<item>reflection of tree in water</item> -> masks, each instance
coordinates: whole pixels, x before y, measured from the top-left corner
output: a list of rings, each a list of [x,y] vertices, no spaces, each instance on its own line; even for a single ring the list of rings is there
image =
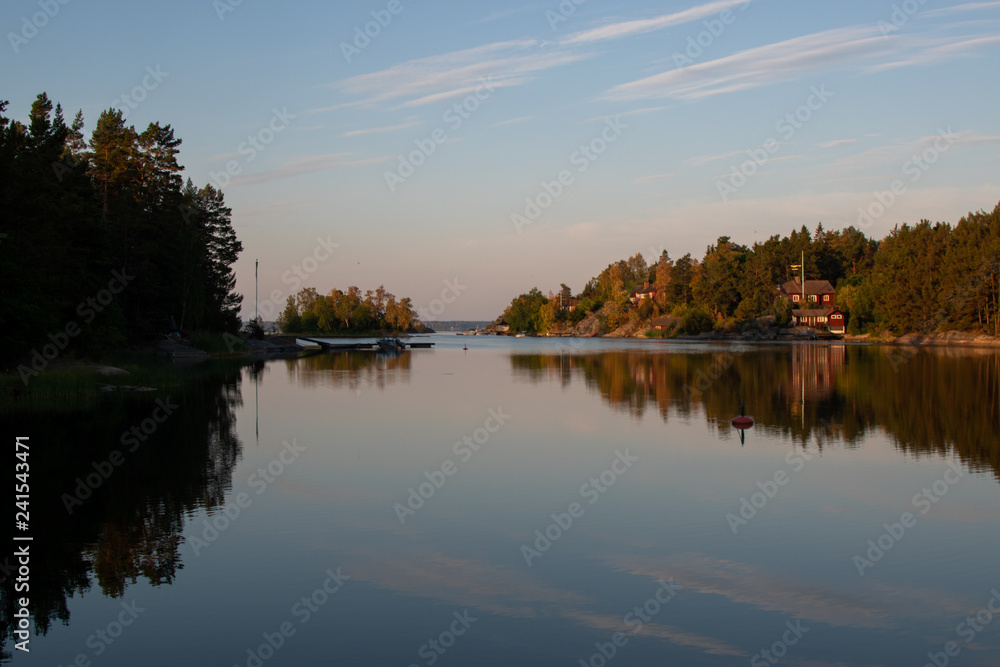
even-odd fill
[[[908,349],[904,348],[832,345],[790,345],[749,347],[732,346],[678,353],[634,350],[586,354],[512,354],[511,363],[516,372],[538,382],[546,379],[568,385],[571,377],[580,377],[612,407],[640,419],[652,408],[665,421],[674,414],[687,418],[702,411],[710,424],[725,422],[738,413],[741,398],[746,400],[747,412],[756,418],[756,428],[805,444],[815,441],[820,448],[836,441],[856,448],[873,429],[889,434],[899,449],[917,456],[956,452],[971,470],[991,470],[1000,479],[1000,355],[997,351],[944,348]]]
[[[112,394],[102,397],[95,409],[73,414],[29,414],[4,418],[5,432],[29,431],[31,447],[31,610],[37,634],[45,634],[53,621],[69,622],[67,598],[90,591],[95,579],[105,596],[119,597],[141,577],[153,585],[170,584],[182,566],[179,550],[185,514],[222,505],[243,447],[235,432],[235,408],[243,404],[240,389],[241,369],[230,366],[224,369],[200,368],[178,377],[176,388],[151,394]],[[12,638],[16,575],[3,569],[16,564],[10,559],[0,565],[0,643]],[[88,497],[68,511],[64,500],[74,495],[80,480],[95,472],[93,463],[107,462],[113,450],[119,450],[125,459]],[[180,406],[131,452],[133,440],[122,442],[123,433],[152,416],[157,406],[155,398]],[[4,524],[8,544],[12,516]]]
[[[336,352],[328,352],[314,355],[299,359],[290,359],[285,362],[290,377],[294,378],[296,383],[307,387],[326,386],[358,392],[368,389],[384,390],[388,385],[398,382],[408,382],[411,368],[412,352],[407,351],[401,354],[383,354],[372,351],[360,350],[348,350]]]

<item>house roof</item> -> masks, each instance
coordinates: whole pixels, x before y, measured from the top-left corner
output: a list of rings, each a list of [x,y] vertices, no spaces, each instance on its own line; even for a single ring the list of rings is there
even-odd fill
[[[666,327],[675,322],[679,322],[679,318],[668,315],[657,317],[651,320],[651,326],[655,327],[659,326]]]
[[[835,290],[831,283],[827,280],[805,280],[805,291],[806,295],[834,294]],[[802,294],[802,285],[796,280],[790,280],[779,285],[779,290],[783,293],[788,295],[797,294]]]
[[[825,317],[835,313],[841,313],[837,308],[827,308],[823,309],[792,309],[792,315],[796,317]]]
[[[651,286],[647,287],[634,289],[630,292],[634,295],[650,293],[653,294],[657,291],[655,287]]]

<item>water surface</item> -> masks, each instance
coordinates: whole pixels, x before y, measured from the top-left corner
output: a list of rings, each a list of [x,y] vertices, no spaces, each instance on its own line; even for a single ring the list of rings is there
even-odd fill
[[[1000,357],[991,351],[827,345],[687,344],[646,341],[515,339],[440,335],[436,347],[389,358],[362,350],[259,363],[183,382],[169,397],[179,407],[130,453],[122,435],[154,413],[152,397],[102,397],[94,411],[4,417],[5,432],[31,435],[34,458],[33,622],[45,632],[32,638],[30,655],[4,646],[14,665],[70,665],[81,656],[95,665],[581,665],[731,665],[780,663],[790,665],[922,665],[951,649],[950,665],[995,665],[1000,654],[1000,626],[984,608],[999,609]],[[126,459],[85,499],[67,509],[66,495],[117,448]],[[729,423],[742,401],[757,423],[741,439]],[[9,577],[3,584],[5,619],[10,624],[13,592]]]

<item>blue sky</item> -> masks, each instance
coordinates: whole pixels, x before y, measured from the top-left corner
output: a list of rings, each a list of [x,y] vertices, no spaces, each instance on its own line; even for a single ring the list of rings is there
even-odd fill
[[[1000,201],[999,2],[735,0],[607,3],[597,0],[497,4],[477,1],[383,0],[344,3],[207,0],[158,3],[10,0],[0,10],[3,98],[11,102],[8,114],[21,119],[42,90],[72,113],[82,108],[89,133],[103,108],[120,107],[139,129],[153,120],[171,124],[184,142],[180,160],[196,184],[222,184],[245,250],[236,268],[246,313],[252,315],[254,259],[260,259],[260,300],[280,302],[299,286],[387,288],[433,319],[493,319],[516,294],[536,286],[546,292],[565,282],[576,291],[610,262],[641,251],[649,260],[665,247],[675,259],[688,251],[698,257],[722,234],[747,244],[802,226],[838,229],[853,224],[879,239],[901,222],[956,221],[966,212],[992,208]]]

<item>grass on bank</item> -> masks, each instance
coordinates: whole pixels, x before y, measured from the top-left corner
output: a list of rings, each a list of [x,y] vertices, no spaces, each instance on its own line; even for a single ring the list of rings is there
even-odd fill
[[[246,354],[249,350],[247,343],[237,336],[230,334],[206,333],[199,333],[192,336],[189,341],[191,346],[210,354],[214,357],[240,356]]]
[[[71,362],[54,365],[28,378],[27,384],[17,371],[0,373],[0,414],[69,412],[94,407],[101,396],[137,397],[158,398],[203,375],[217,372],[222,368],[234,364],[243,365],[243,360],[231,359],[209,361],[191,366],[178,366],[158,362],[149,354],[125,353],[102,359],[105,364],[128,371],[124,374],[106,375],[98,372],[98,366]],[[106,386],[152,387],[156,392],[100,392],[100,388]]]

